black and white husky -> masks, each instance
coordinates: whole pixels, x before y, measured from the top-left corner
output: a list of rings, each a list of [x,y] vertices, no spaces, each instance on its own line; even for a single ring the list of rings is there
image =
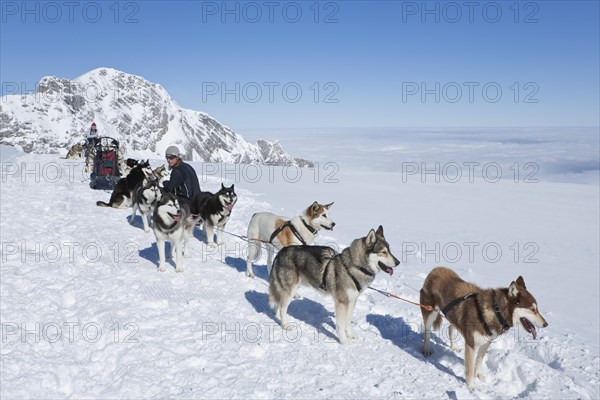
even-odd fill
[[[180,202],[173,194],[162,192],[160,200],[158,200],[153,212],[153,228],[156,239],[159,256],[159,271],[165,271],[165,241],[171,242],[171,256],[175,251],[176,263],[176,272],[183,272],[182,256],[190,257],[190,255],[187,247],[189,238],[193,235],[194,222],[191,217],[188,202]]]
[[[103,201],[97,201],[97,206],[104,207],[123,208],[127,208],[131,206],[131,197],[132,193],[139,184],[152,175],[153,172],[147,159],[138,163],[130,172],[126,177],[120,179],[112,192],[109,202],[107,203]]]
[[[145,180],[136,187],[132,194],[132,213],[128,222],[133,225],[138,209],[141,215],[145,233],[150,231],[149,224],[149,219],[152,215],[157,202],[161,199],[161,190],[158,183],[158,180]]]
[[[222,232],[225,228],[231,214],[233,207],[237,201],[237,196],[234,189],[234,184],[227,188],[221,183],[221,189],[216,193],[206,192],[202,191],[198,193],[192,198],[191,209],[195,219],[203,221],[204,231],[209,245],[215,245],[214,238],[214,231],[217,227],[216,235],[217,239],[216,245],[222,245]]]

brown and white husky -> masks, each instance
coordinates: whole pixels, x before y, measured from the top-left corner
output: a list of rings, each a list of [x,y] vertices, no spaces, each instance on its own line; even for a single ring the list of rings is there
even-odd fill
[[[420,302],[424,305],[431,305],[435,310],[421,309],[424,322],[424,340],[422,352],[425,356],[431,355],[430,334],[432,329],[439,329],[442,313],[450,323],[449,337],[452,350],[459,351],[456,341],[456,331],[460,332],[465,341],[465,354],[464,359],[466,383],[470,387],[474,387],[474,377],[485,380],[481,366],[485,353],[493,340],[507,331],[516,324],[520,325],[536,339],[536,327],[547,327],[548,324],[539,311],[537,301],[527,289],[521,275],[506,288],[484,289],[463,280],[452,270],[438,266],[429,273],[420,292]]]
[[[268,212],[255,213],[250,220],[247,231],[247,237],[251,243],[248,249],[246,275],[254,278],[253,261],[257,261],[260,256],[261,243],[267,248],[267,267],[270,273],[273,257],[274,249],[280,249],[292,245],[307,245],[313,242],[321,228],[332,230],[335,224],[328,215],[329,209],[334,203],[322,205],[315,201],[302,214],[291,219]]]

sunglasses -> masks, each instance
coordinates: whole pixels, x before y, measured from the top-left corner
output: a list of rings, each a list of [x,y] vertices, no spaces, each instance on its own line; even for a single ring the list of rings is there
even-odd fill
[[[168,160],[172,160],[178,158],[178,156],[172,155],[166,155],[166,159]]]

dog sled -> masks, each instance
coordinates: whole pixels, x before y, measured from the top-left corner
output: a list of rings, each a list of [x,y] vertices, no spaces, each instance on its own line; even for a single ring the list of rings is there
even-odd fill
[[[109,137],[98,137],[89,149],[88,159],[92,159],[93,163],[90,176],[90,187],[93,189],[113,189],[121,177],[119,162],[120,162],[119,143],[116,139]]]

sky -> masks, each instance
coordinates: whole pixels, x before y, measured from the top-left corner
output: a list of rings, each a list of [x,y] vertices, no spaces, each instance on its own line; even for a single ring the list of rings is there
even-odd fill
[[[234,130],[382,127],[530,127],[599,126],[600,50],[600,10],[598,1],[475,1],[471,2],[411,1],[169,1],[63,1],[39,2],[1,1],[0,68],[3,95],[15,93],[15,86],[25,93],[33,90],[42,77],[50,75],[72,79],[98,67],[112,67],[162,85],[181,106],[207,113]]]

